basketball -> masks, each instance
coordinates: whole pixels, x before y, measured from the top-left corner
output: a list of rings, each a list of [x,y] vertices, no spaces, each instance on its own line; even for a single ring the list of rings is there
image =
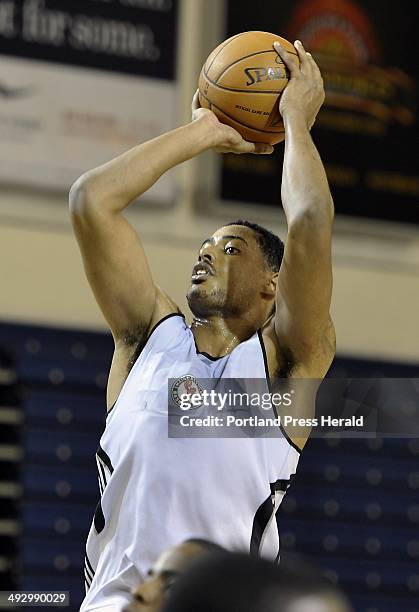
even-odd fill
[[[282,92],[288,83],[289,71],[273,47],[274,41],[279,41],[287,51],[299,57],[294,47],[289,41],[272,33],[260,31],[250,31],[238,34],[224,41],[210,54],[201,71],[199,79],[199,100],[201,107],[211,109],[221,122],[235,128],[246,141],[266,143],[272,145],[284,140],[285,132],[279,109],[279,100]]]

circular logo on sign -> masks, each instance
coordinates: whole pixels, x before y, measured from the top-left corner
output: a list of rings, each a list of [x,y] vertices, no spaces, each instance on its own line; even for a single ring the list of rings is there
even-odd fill
[[[179,378],[172,384],[171,391],[171,396],[176,405],[185,410],[187,410],[200,407],[203,404],[202,395],[203,390],[194,376],[190,375],[186,375],[180,378]]]

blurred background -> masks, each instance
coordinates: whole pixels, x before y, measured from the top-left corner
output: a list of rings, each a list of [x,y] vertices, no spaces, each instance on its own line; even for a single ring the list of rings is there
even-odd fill
[[[334,247],[334,291],[332,311],[337,333],[337,356],[330,376],[419,377],[419,180],[416,149],[418,126],[416,78],[418,42],[414,27],[414,3],[404,0],[265,0],[257,3],[223,0],[0,0],[0,573],[1,589],[70,590],[72,610],[77,610],[83,596],[83,561],[85,540],[99,495],[94,456],[104,424],[106,381],[113,345],[86,281],[68,217],[68,189],[81,173],[129,148],[189,120],[191,100],[203,62],[210,51],[225,38],[244,30],[268,30],[292,40],[299,38],[318,61],[324,77],[327,98],[312,133],[325,164],[336,207]],[[299,472],[280,511],[283,547],[308,555],[348,594],[358,612],[412,612],[419,609],[419,439],[405,439],[311,440],[302,456]],[[185,294],[197,250],[203,239],[225,222],[240,217],[259,222],[284,237],[287,233],[279,200],[283,145],[277,145],[274,156],[217,156],[210,152],[171,171],[127,212],[141,236],[157,283],[187,312]]]

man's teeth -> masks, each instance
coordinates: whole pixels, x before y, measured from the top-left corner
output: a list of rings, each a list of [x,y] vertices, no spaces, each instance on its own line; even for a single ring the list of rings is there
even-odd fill
[[[199,270],[195,273],[198,275],[201,275],[206,274],[206,271],[204,270]]]

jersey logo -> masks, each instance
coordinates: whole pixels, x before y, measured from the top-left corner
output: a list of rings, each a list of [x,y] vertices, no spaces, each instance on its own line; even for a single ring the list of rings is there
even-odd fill
[[[177,406],[181,407],[185,406],[183,402],[190,400],[191,396],[202,396],[203,390],[194,376],[190,375],[186,375],[179,378],[171,385],[171,397],[173,401]],[[194,400],[193,408],[199,407],[204,402],[198,403]]]

